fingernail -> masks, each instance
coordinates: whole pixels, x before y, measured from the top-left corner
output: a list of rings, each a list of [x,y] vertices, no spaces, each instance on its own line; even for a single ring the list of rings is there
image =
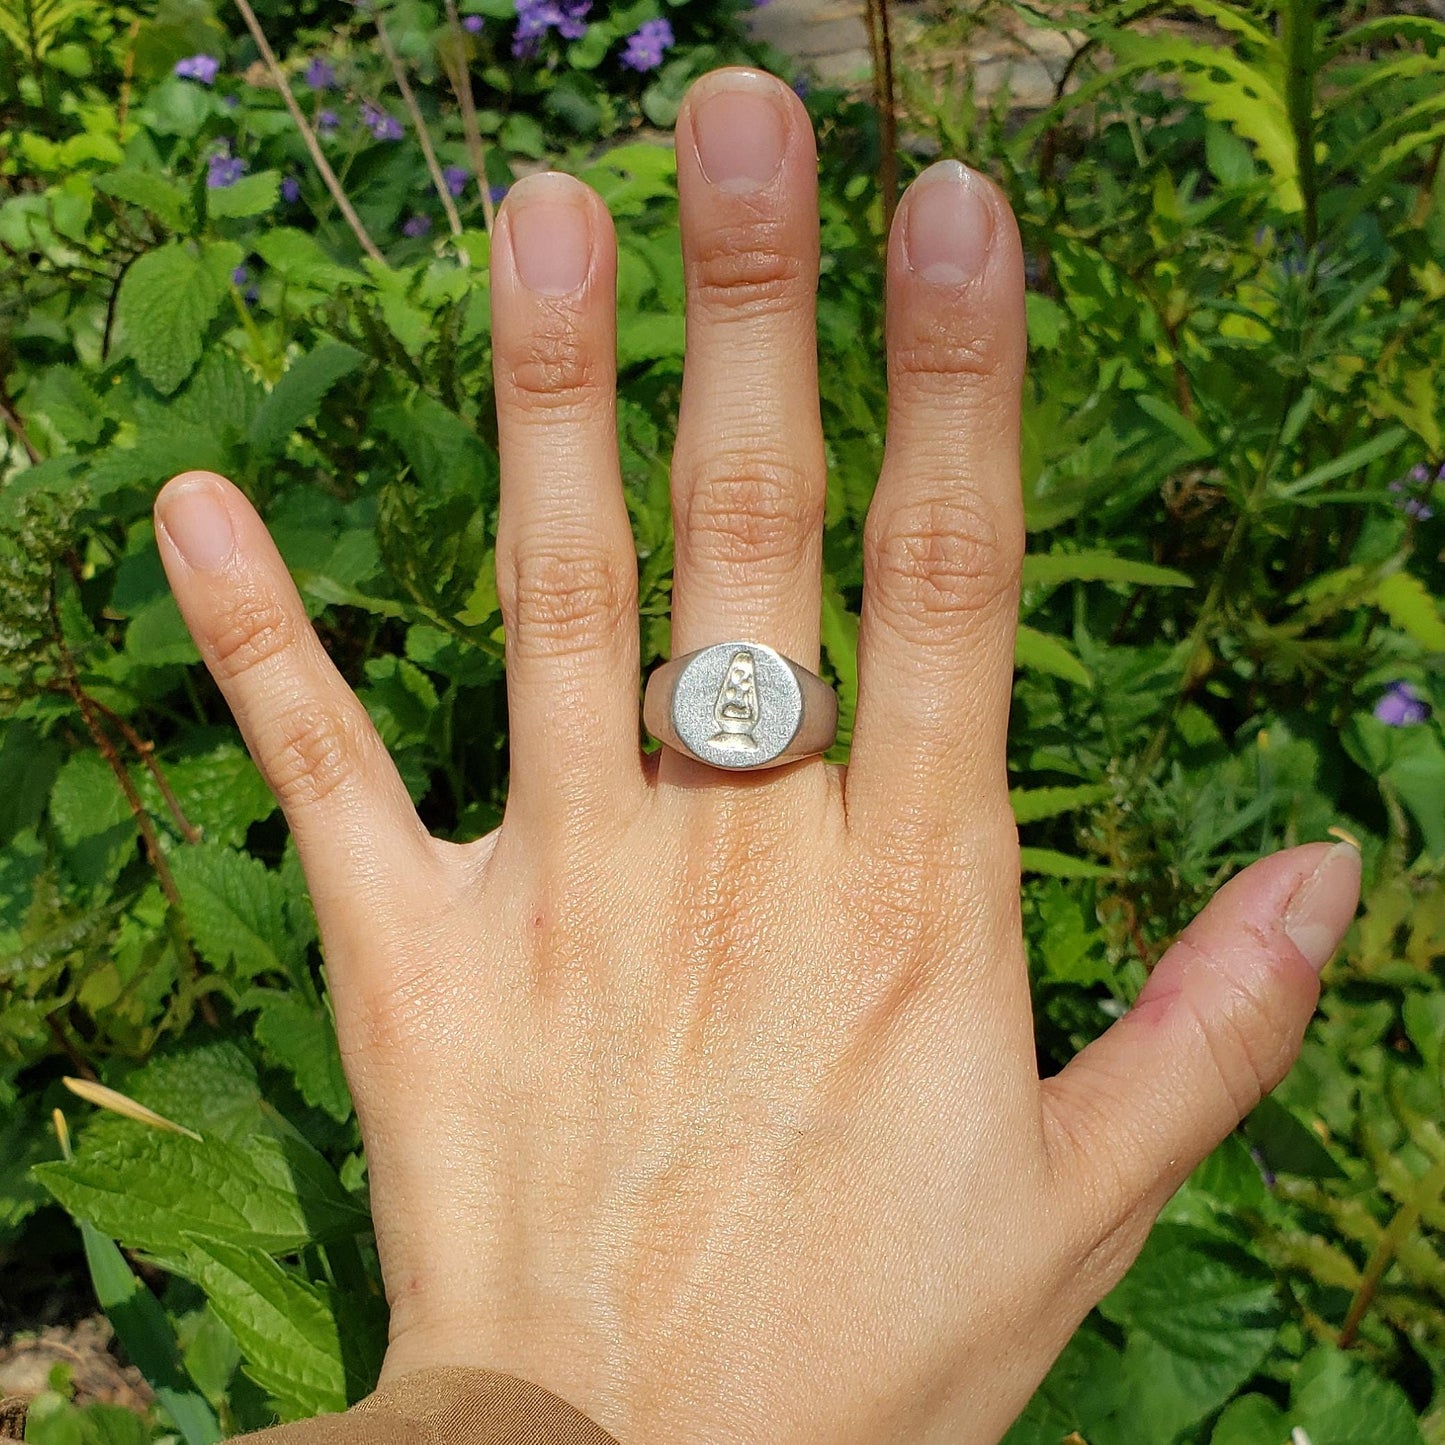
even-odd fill
[[[513,187],[505,203],[515,265],[523,285],[538,295],[568,295],[583,285],[590,267],[592,245],[590,216],[584,192],[574,179],[558,173],[547,173],[525,178]]]
[[[160,525],[187,564],[196,570],[210,572],[219,570],[231,556],[236,543],[229,514],[216,483],[204,477],[169,483],[161,496],[158,509]]]
[[[715,75],[708,80],[703,95],[690,103],[691,127],[699,163],[706,179],[721,190],[742,193],[760,189],[775,176],[781,165],[786,147],[788,124],[779,93],[779,82],[757,72],[735,71]]]
[[[993,237],[993,215],[984,195],[980,178],[955,159],[935,163],[914,182],[908,194],[903,247],[911,270],[929,282],[950,285],[963,284],[983,270]]]
[[[1325,854],[1313,873],[1297,890],[1286,911],[1284,925],[1286,934],[1318,973],[1333,956],[1355,913],[1358,902],[1361,876],[1361,855],[1353,845],[1340,841]]]

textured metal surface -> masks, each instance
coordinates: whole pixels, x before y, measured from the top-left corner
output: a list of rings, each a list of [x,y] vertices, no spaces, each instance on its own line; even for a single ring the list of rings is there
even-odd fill
[[[823,681],[766,645],[744,641],[721,643],[662,665],[649,680],[645,710],[648,729],[662,741],[720,769],[742,770],[773,766],[829,747],[836,725],[836,697]]]

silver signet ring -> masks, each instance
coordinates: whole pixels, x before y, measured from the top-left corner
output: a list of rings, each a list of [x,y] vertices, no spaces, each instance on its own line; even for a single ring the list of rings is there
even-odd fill
[[[826,751],[835,741],[838,699],[822,678],[771,648],[754,642],[724,642],[675,658],[655,669],[647,680],[643,718],[650,734],[666,745],[718,768],[735,770],[767,768]]]

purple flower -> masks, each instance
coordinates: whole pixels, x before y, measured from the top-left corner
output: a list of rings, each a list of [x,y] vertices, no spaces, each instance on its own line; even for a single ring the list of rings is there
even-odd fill
[[[239,265],[233,270],[231,279],[233,284],[238,287],[243,287],[248,283],[250,276],[248,268],[244,265]]]
[[[280,194],[283,201],[287,204],[295,204],[301,197],[301,183],[295,176],[285,176],[280,183]]]
[[[1414,520],[1421,521],[1428,520],[1434,515],[1433,510],[1426,502],[1418,498],[1409,498],[1402,505],[1402,509],[1406,515]]]
[[[467,187],[471,173],[467,168],[459,166],[445,166],[442,173],[448,191],[454,198],[462,196]]]
[[[1413,467],[1408,475],[1408,480],[1417,484],[1424,484],[1431,480],[1429,467],[1422,463]]]
[[[336,131],[339,125],[339,116],[333,109],[323,109],[316,115],[315,128],[320,135],[331,135]]]
[[[334,67],[322,57],[313,57],[303,73],[302,79],[307,86],[314,91],[324,91],[334,88],[336,84],[336,73]]]
[[[414,214],[401,227],[403,235],[414,238],[427,235],[433,226],[431,218],[423,214]]]
[[[489,197],[493,204],[500,204],[507,194],[510,186],[503,184],[497,184],[489,186]]]
[[[629,37],[620,62],[625,66],[639,72],[654,70],[661,65],[665,51],[674,45],[675,39],[669,20],[662,18],[648,21]]]
[[[173,68],[173,73],[180,78],[190,80],[208,86],[214,83],[219,70],[219,60],[215,57],[205,54],[197,54],[178,61]]]
[[[576,39],[585,34],[592,0],[515,0],[517,19],[512,48],[514,57],[520,58],[534,54],[540,41],[554,28],[563,39]]]
[[[467,15],[462,20],[462,27],[471,34],[477,34],[481,32],[484,26],[484,18],[479,15]]]
[[[362,120],[377,141],[394,141],[402,139],[405,133],[402,124],[387,112],[368,102],[362,106]]]
[[[207,183],[208,189],[223,189],[231,187],[242,178],[248,168],[245,160],[225,152],[217,152],[211,156],[208,162]]]
[[[239,265],[233,271],[231,279],[233,284],[241,291],[245,302],[252,304],[259,299],[259,293],[256,287],[250,283],[250,273],[246,265]]]
[[[1431,708],[1415,686],[1408,682],[1399,680],[1389,684],[1372,711],[1376,719],[1387,726],[1400,727],[1422,723],[1430,716]]]

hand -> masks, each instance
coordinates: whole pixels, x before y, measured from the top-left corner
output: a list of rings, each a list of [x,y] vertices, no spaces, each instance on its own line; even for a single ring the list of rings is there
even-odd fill
[[[767,772],[724,775],[672,752],[639,755],[635,552],[619,481],[614,432],[614,234],[598,197],[559,174],[523,180],[504,203],[493,241],[493,309],[502,481],[496,567],[506,626],[512,775],[504,823],[486,838],[461,846],[428,837],[366,713],[328,661],[262,523],[234,486],[204,473],[175,478],[156,503],[162,556],[189,626],[295,832],[320,922],[340,1040],[368,1152],[377,1237],[392,1311],[387,1377],[439,1364],[489,1365],[552,1388],[628,1444],[994,1442],[1021,1409],[1080,1319],[1124,1272],[1169,1193],[1289,1067],[1317,998],[1317,976],[1355,909],[1359,857],[1346,846],[1309,845],[1261,861],[1228,884],[1156,969],[1135,1008],[1055,1078],[1039,1081],[1020,928],[1018,859],[1004,764],[1022,528],[1017,436],[1025,344],[1021,247],[1006,200],[978,175],[945,160],[916,181],[901,205],[888,256],[891,415],[886,460],[868,521],[857,728],[847,770],[812,759]],[[686,372],[674,466],[674,654],[743,636],[817,667],[824,460],[816,386],[813,305],[818,259],[814,148],[806,113],[786,86],[755,72],[719,71],[695,85],[676,127],[689,312]]]

